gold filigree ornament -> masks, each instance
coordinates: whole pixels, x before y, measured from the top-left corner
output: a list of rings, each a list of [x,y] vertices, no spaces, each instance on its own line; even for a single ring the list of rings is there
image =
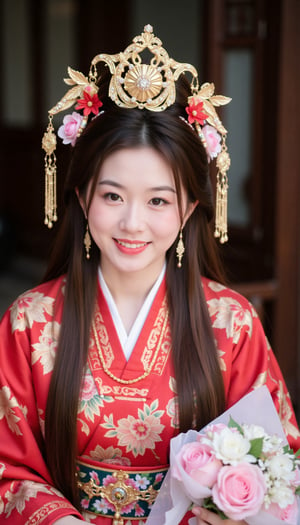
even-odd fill
[[[68,67],[69,78],[63,80],[71,87],[59,102],[49,110],[49,123],[42,142],[42,146],[45,152],[45,222],[50,228],[57,218],[56,211],[56,162],[55,153],[56,143],[52,121],[54,115],[69,108],[79,102],[75,109],[84,109],[74,142],[87,124],[91,112],[98,114],[101,103],[97,97],[98,88],[97,84],[98,80],[97,64],[103,62],[108,66],[111,76],[108,95],[115,104],[123,108],[138,108],[158,112],[163,111],[175,102],[176,94],[176,82],[180,75],[186,72],[191,74],[192,78],[190,86],[192,95],[187,101],[192,116],[198,113],[193,111],[195,104],[200,103],[206,118],[205,123],[215,128],[221,136],[221,148],[217,155],[217,198],[215,235],[222,242],[227,241],[227,191],[228,185],[227,174],[230,164],[230,159],[226,145],[226,136],[227,132],[216,112],[215,107],[226,104],[232,99],[219,95],[214,95],[214,84],[205,83],[199,88],[197,69],[193,65],[186,63],[180,63],[171,58],[163,47],[160,39],[154,35],[152,26],[148,24],[144,27],[144,31],[133,39],[132,43],[122,52],[113,55],[105,54],[98,54],[92,60],[88,76]],[[207,150],[207,142],[203,130],[203,122],[195,117],[194,126]],[[145,51],[150,57],[149,63],[144,63],[142,57]]]
[[[96,77],[96,65],[100,62],[106,62],[112,75],[109,88],[109,96],[119,107],[146,109],[153,111],[162,111],[174,103],[176,95],[175,82],[183,72],[188,71],[193,75],[196,91],[198,86],[198,78],[196,69],[191,64],[179,63],[169,57],[168,53],[162,46],[161,40],[154,35],[152,26],[146,25],[142,34],[134,38],[133,43],[128,46],[125,51],[115,55],[101,54],[97,55],[92,61],[90,75],[92,79]],[[148,64],[143,64],[141,54],[146,48],[153,56]]]
[[[151,485],[145,490],[139,490],[126,483],[129,477],[127,473],[121,470],[112,473],[112,477],[116,479],[116,481],[112,482],[105,486],[100,486],[95,483],[94,479],[91,478],[89,482],[83,483],[78,481],[78,487],[85,492],[90,499],[94,497],[99,497],[107,499],[111,505],[113,505],[115,512],[113,519],[113,525],[124,525],[124,520],[121,514],[124,507],[139,500],[147,501],[150,504],[154,503],[158,491]]]

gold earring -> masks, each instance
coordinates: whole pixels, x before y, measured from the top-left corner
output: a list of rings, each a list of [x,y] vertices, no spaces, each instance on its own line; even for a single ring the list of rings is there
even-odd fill
[[[183,243],[182,227],[180,230],[179,238],[176,249],[177,261],[177,267],[180,268],[181,268],[182,264],[181,263],[183,255],[185,251],[184,242]]]
[[[84,238],[84,243],[86,254],[86,258],[89,259],[90,259],[90,253],[91,243],[91,239],[88,227],[88,223],[87,222],[86,229],[86,230]]]

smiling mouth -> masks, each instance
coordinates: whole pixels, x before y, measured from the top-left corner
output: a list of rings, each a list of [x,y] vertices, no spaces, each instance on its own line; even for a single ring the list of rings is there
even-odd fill
[[[141,248],[150,243],[146,242],[127,242],[116,239],[114,240],[120,245],[126,248],[137,249],[137,248]]]

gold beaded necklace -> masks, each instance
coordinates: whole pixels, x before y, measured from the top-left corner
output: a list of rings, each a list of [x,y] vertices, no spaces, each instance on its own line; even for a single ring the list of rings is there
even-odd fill
[[[165,317],[162,329],[160,335],[156,350],[154,354],[150,364],[142,375],[136,378],[129,380],[122,379],[117,377],[107,368],[101,348],[99,341],[97,332],[94,321],[93,319],[92,326],[93,332],[100,361],[104,371],[110,378],[119,383],[124,384],[131,384],[136,383],[147,377],[151,372],[157,357],[159,351],[161,346],[162,340],[164,334],[168,319],[168,312],[167,310]]]

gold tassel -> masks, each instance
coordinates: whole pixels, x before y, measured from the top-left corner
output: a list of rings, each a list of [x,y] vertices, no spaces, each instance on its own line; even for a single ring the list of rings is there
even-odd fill
[[[56,137],[52,122],[52,116],[50,115],[47,129],[42,140],[42,146],[45,152],[45,217],[44,222],[50,229],[53,226],[53,222],[57,221],[57,209],[56,186],[56,158],[55,154],[56,144]]]
[[[215,237],[219,238],[220,243],[224,243],[228,241],[227,228],[227,190],[228,188],[227,177],[219,173],[217,175],[216,200],[216,208],[215,231]]]
[[[230,159],[225,142],[225,137],[223,134],[222,149],[217,158],[217,165],[218,171],[217,175],[216,192],[216,208],[215,229],[214,236],[220,239],[220,243],[224,243],[228,241],[227,228],[227,203],[228,183],[227,172],[230,166]]]

